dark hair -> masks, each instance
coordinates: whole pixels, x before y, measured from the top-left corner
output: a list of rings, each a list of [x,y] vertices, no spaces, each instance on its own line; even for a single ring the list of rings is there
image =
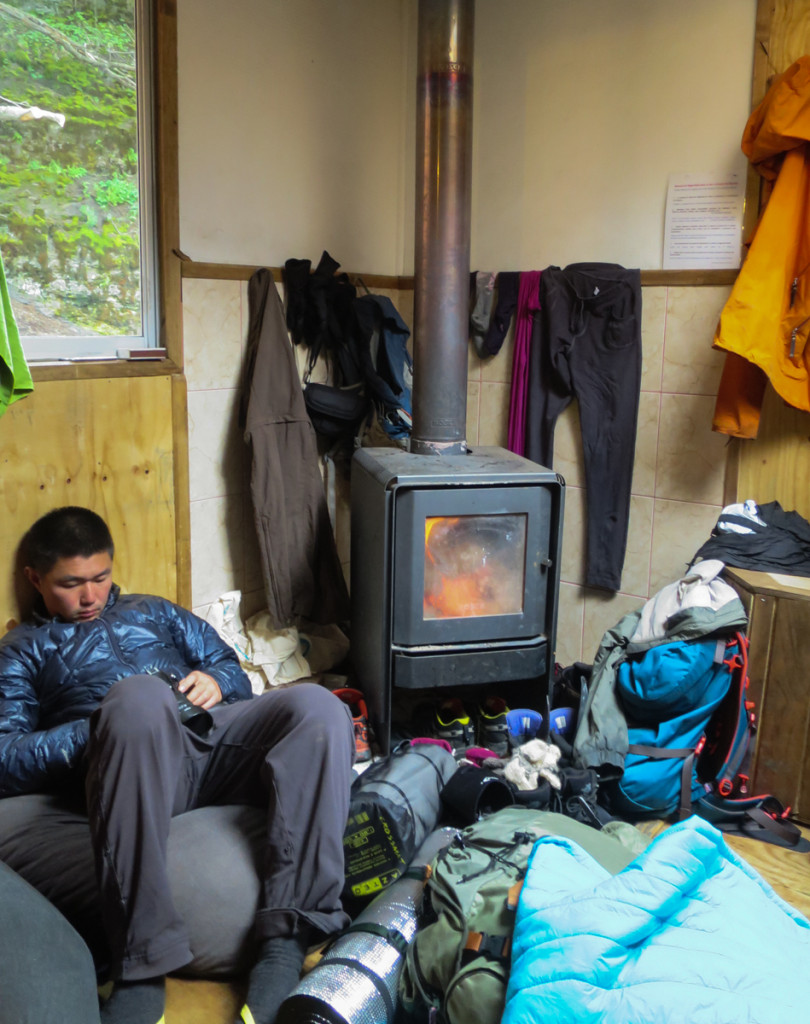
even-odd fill
[[[89,557],[104,551],[113,557],[114,545],[108,526],[100,516],[88,509],[76,506],[68,506],[55,509],[38,519],[31,527],[23,540],[24,564],[42,574],[47,573],[60,558]]]

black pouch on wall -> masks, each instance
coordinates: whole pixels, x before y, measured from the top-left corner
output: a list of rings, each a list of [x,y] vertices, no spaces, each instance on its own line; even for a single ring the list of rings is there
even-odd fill
[[[317,433],[330,438],[336,438],[356,432],[368,408],[368,402],[359,387],[339,388],[326,384],[307,382],[304,388],[304,399],[310,419]]]

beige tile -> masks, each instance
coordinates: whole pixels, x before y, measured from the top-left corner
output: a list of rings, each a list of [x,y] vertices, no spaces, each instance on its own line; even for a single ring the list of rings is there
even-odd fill
[[[652,499],[634,495],[631,500],[628,540],[622,577],[622,592],[646,594],[649,571],[652,525]],[[566,486],[561,567],[561,579],[567,583],[584,585],[586,574],[587,538],[586,492],[583,487]]]
[[[240,281],[239,284],[241,325],[240,336],[242,343],[242,352],[244,357],[247,339],[247,334],[249,326],[249,312],[248,281]],[[279,284],[279,292],[283,295],[283,291]]]
[[[567,583],[583,585],[585,577],[586,545],[585,493],[583,488],[566,486],[561,563],[561,579]]]
[[[628,613],[640,607],[644,602],[637,597],[621,593],[611,595],[604,591],[589,589],[585,593],[584,608],[583,647],[582,661],[592,664],[605,632],[614,626]]]
[[[720,314],[730,291],[730,287],[669,287],[668,296],[662,384],[662,391],[683,394],[716,395],[723,364],[723,354],[713,350],[711,344]]]
[[[558,418],[555,426],[553,460],[553,469],[562,475],[569,486],[584,487],[585,479],[583,447],[580,427],[578,403],[574,400],[562,413]]]
[[[245,447],[237,420],[239,391],[231,390],[189,391],[188,396],[189,457],[189,477],[190,497],[192,501],[240,492],[243,486]]]
[[[482,382],[480,394],[480,410],[478,432],[478,444],[482,446],[497,446],[506,447],[508,432],[508,415],[510,395],[510,388],[507,384],[491,382]]]
[[[660,394],[643,390],[640,394],[632,486],[632,493],[652,496],[655,492],[656,468],[660,410]]]
[[[350,530],[350,521],[351,515],[349,474],[337,468],[335,476],[335,513],[336,521],[333,525],[339,559],[343,562],[349,563],[351,557]]]
[[[216,600],[223,592],[241,588],[241,571],[243,558],[242,503],[241,497],[234,495],[190,502],[191,538],[191,548],[192,606],[199,606]]]
[[[479,381],[468,381],[467,390],[466,431],[468,445],[478,445],[480,412],[480,397],[481,385]]]
[[[653,511],[654,498],[634,495],[631,496],[628,538],[620,589],[622,593],[634,595],[646,599],[648,592],[651,556]]]
[[[483,360],[478,354],[471,339],[468,343],[467,378],[468,383],[481,381],[481,371]]]
[[[655,497],[708,504],[722,504],[726,459],[727,438],[710,430],[715,401],[713,397],[694,395],[662,394],[661,406]]]
[[[666,311],[667,287],[645,287],[642,293],[642,390],[658,392],[661,388]]]
[[[514,316],[501,348],[498,353],[483,362],[481,368],[481,380],[486,381],[493,381],[511,384],[515,337],[515,319]]]
[[[238,387],[240,383],[243,351],[241,290],[239,281],[215,281],[188,279],[183,281],[183,325],[185,369],[189,390]]]
[[[293,351],[297,370],[302,383],[306,375],[310,352],[308,348],[303,345],[293,345]],[[317,360],[310,375],[310,380],[314,382],[323,383],[327,382],[329,378],[329,367],[325,357],[320,356]]]
[[[403,320],[413,333],[414,315],[414,292],[413,288],[398,290],[391,290],[389,294]]]
[[[564,666],[582,660],[582,639],[584,608],[584,588],[561,582],[559,592],[555,661]]]
[[[652,551],[649,595],[653,596],[664,586],[680,578],[697,550],[708,538],[722,509],[719,505],[700,504],[680,501],[655,500],[654,510]]]

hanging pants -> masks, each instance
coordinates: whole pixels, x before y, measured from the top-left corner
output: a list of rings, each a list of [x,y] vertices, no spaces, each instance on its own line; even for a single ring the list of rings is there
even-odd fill
[[[641,376],[641,299],[640,272],[612,264],[584,263],[544,269],[540,284],[540,313],[535,317],[529,372],[526,448],[527,458],[551,468],[553,462],[554,430],[558,416],[575,397],[578,403],[583,444],[586,489],[587,539],[586,585],[619,591],[626,546]]]
[[[115,683],[91,717],[86,789],[91,831],[102,900],[102,915],[110,948],[113,976],[131,980],[164,974],[192,960],[185,924],[173,905],[165,864],[170,817],[200,806],[234,803],[263,805],[268,809],[262,904],[256,919],[256,938],[293,935],[311,929],[320,934],[336,933],[350,922],[339,900],[345,881],[342,840],[347,818],[355,740],[348,706],[317,684],[301,684],[210,710],[215,724],[206,739],[198,737],[180,723],[172,690],[154,676],[132,676]]]
[[[530,355],[534,323],[537,314],[539,301],[539,287],[541,275],[539,271],[521,272],[518,299],[509,411],[507,446],[509,450],[519,455],[525,455],[526,425]]]

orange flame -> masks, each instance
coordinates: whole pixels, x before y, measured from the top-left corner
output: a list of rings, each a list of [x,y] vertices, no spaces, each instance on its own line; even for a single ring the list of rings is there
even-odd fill
[[[424,614],[447,618],[475,616],[490,613],[491,592],[488,584],[489,570],[484,565],[472,571],[452,578],[441,573],[439,587],[435,586],[424,595]],[[425,520],[425,558],[435,565],[436,561],[429,545],[429,538],[435,526],[441,522],[452,528],[459,521],[459,517],[432,517]]]
[[[440,589],[425,595],[425,612],[432,608],[440,617],[453,618],[491,614],[491,596],[488,580],[489,573],[483,568],[477,571],[453,579],[442,575]]]

